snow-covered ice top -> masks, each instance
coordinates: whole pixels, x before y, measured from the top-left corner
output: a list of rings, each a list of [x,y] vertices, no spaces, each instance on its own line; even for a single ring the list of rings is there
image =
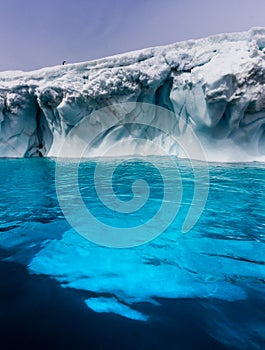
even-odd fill
[[[126,111],[131,114],[140,112],[136,107],[136,102],[142,102],[156,104],[166,108],[174,113],[176,136],[185,135],[187,123],[191,126],[201,141],[210,160],[249,160],[265,158],[265,28],[254,28],[244,33],[222,34],[198,40],[191,40],[170,45],[147,49],[88,62],[46,68],[31,72],[12,71],[0,73],[0,157],[21,157],[37,155],[56,156],[67,134],[84,118],[90,115],[96,110],[114,103],[135,102],[135,110]],[[108,142],[116,142],[118,138],[133,139],[129,133],[117,132],[112,128],[107,134]],[[99,156],[104,154],[104,137],[91,152],[91,156]],[[136,145],[132,140],[130,147],[126,149],[126,153],[135,153]],[[102,120],[91,120],[91,131],[96,124],[102,124]],[[157,134],[146,132],[146,138],[157,139]],[[148,117],[143,113],[141,117],[148,125]],[[113,114],[117,113],[115,107],[109,110]],[[123,111],[122,118],[126,121],[126,112]],[[165,140],[161,136],[159,140],[165,145]],[[63,154],[63,156],[71,156],[74,154]]]

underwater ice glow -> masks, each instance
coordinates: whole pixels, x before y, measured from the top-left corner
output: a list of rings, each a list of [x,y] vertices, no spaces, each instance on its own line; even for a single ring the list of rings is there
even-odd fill
[[[264,301],[265,264],[264,259],[264,224],[265,220],[264,199],[264,185],[265,173],[264,164],[210,165],[210,191],[205,210],[196,226],[186,235],[179,230],[179,222],[186,214],[193,196],[193,176],[187,161],[177,161],[182,177],[184,196],[179,215],[166,231],[156,239],[144,245],[128,249],[118,249],[101,247],[88,241],[75,232],[64,219],[56,198],[54,182],[54,161],[45,159],[36,159],[6,160],[2,159],[1,164],[1,247],[5,252],[3,260],[16,261],[27,265],[31,273],[46,275],[58,280],[62,286],[89,292],[84,301],[87,306],[97,312],[113,312],[141,322],[151,320],[152,316],[142,309],[142,303],[150,303],[159,309],[159,298],[191,298],[227,300],[232,303],[241,300],[248,302],[248,296],[253,293]],[[251,320],[243,319],[244,335],[238,325],[227,322],[219,309],[218,327],[213,327],[209,321],[209,332],[223,342],[228,342],[242,349],[242,344],[249,342],[253,349],[259,349],[260,338],[264,340],[262,314],[253,314]],[[154,169],[136,159],[131,159],[129,163],[130,172],[124,170],[124,178],[114,177],[114,182],[118,195],[130,198],[127,187],[130,176],[144,177],[148,173],[151,187],[150,198],[142,214],[148,218],[157,208],[161,197],[162,183],[157,178],[157,174]],[[93,161],[86,161],[80,167],[81,188],[86,195],[86,199],[100,218],[119,226],[123,221],[123,217],[115,217],[103,207],[92,190],[92,186],[87,175],[93,166]],[[167,159],[162,157],[156,160],[163,166],[167,165]],[[112,159],[104,160],[106,169]],[[197,162],[197,170],[206,165]],[[141,219],[135,215],[133,222]],[[65,170],[65,182],[69,173]],[[226,329],[228,324],[233,333]],[[71,188],[69,184],[69,196],[71,196]]]

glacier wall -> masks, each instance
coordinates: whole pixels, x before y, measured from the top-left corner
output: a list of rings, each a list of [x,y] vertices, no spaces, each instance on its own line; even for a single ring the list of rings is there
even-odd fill
[[[175,119],[172,129],[177,136],[185,137],[187,125],[191,126],[203,145],[209,160],[265,160],[265,28],[254,28],[244,33],[222,34],[199,40],[192,40],[166,46],[147,49],[88,62],[47,68],[31,72],[10,71],[0,73],[0,157],[57,156],[62,143],[73,127],[95,111],[115,103],[128,102],[132,103],[141,102],[162,106],[174,113]],[[135,131],[127,128],[125,132],[111,128],[105,135],[109,144],[123,138],[134,139]],[[100,156],[104,151],[104,136],[95,147],[92,156]],[[95,120],[91,118],[91,136],[95,125],[104,124],[104,120]],[[135,112],[139,116],[139,112],[136,108],[123,113],[124,120]],[[131,149],[126,149],[126,154],[136,152],[136,144],[131,141]],[[148,116],[143,113],[140,118],[148,124]],[[110,108],[109,113],[116,116],[115,108]],[[145,133],[146,140],[150,139],[150,133]],[[147,148],[144,153],[151,153]],[[120,156],[124,152],[121,147]]]

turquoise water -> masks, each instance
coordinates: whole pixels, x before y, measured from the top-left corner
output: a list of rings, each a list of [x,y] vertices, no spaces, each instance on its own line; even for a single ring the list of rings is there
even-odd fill
[[[190,349],[197,348],[208,349],[264,349],[265,339],[265,256],[265,165],[257,163],[245,164],[206,164],[194,162],[197,174],[203,174],[194,182],[194,170],[187,161],[174,160],[176,166],[172,167],[172,159],[162,158],[146,158],[144,159],[83,161],[80,165],[78,176],[80,192],[87,207],[96,219],[111,227],[123,229],[125,236],[128,228],[141,227],[143,235],[147,229],[145,225],[161,208],[165,199],[164,184],[181,195],[180,200],[172,201],[170,205],[176,212],[176,217],[160,235],[145,244],[130,248],[119,249],[100,246],[80,236],[65,218],[57,198],[55,178],[55,161],[46,159],[1,159],[0,233],[1,261],[5,264],[18,264],[25,267],[32,276],[46,276],[53,279],[60,287],[79,292],[75,297],[81,300],[88,313],[93,309],[94,314],[132,322],[142,329],[153,326],[159,329],[166,324],[168,330],[179,326],[180,318],[190,317],[197,320],[200,331],[190,328],[187,321],[187,339],[184,347],[182,336],[177,333],[170,344],[167,332],[153,337],[152,347],[148,342],[141,348]],[[149,184],[149,195],[143,206],[130,214],[111,209],[100,201],[94,182],[95,167],[100,163],[102,171],[99,183],[106,195],[112,201],[104,176],[110,167],[116,167],[112,179],[113,190],[118,199],[126,203],[133,199],[132,184],[136,179],[143,179]],[[200,186],[201,190],[207,191],[205,169],[209,170],[209,193],[205,207],[194,227],[186,233],[182,233],[182,225],[189,212],[193,198],[195,186]],[[74,187],[71,176],[74,161],[64,161],[61,183],[65,186],[65,199],[74,210],[78,222],[80,213],[76,207]],[[138,189],[135,197],[146,195],[143,183]],[[95,232],[92,221],[87,224],[88,232]],[[172,181],[177,169],[181,183]],[[192,206],[201,205],[198,195]],[[159,220],[168,220],[166,214]],[[217,342],[210,346],[209,339]],[[179,308],[187,304],[180,314]],[[192,343],[194,334],[197,343]],[[202,333],[210,337],[207,341]],[[170,305],[165,313],[165,305]],[[108,349],[113,348],[110,342]]]

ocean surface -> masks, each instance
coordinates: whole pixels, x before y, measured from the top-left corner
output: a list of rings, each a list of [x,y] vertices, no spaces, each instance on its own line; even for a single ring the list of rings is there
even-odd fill
[[[146,158],[84,160],[78,165],[75,160],[35,159],[0,159],[0,349],[57,349],[104,349],[178,350],[209,349],[265,349],[265,164],[257,163],[226,164],[193,162],[166,157],[144,157]],[[84,213],[84,205],[90,214],[87,218]],[[79,191],[75,188],[76,175]],[[118,249],[117,242],[123,242]]]

